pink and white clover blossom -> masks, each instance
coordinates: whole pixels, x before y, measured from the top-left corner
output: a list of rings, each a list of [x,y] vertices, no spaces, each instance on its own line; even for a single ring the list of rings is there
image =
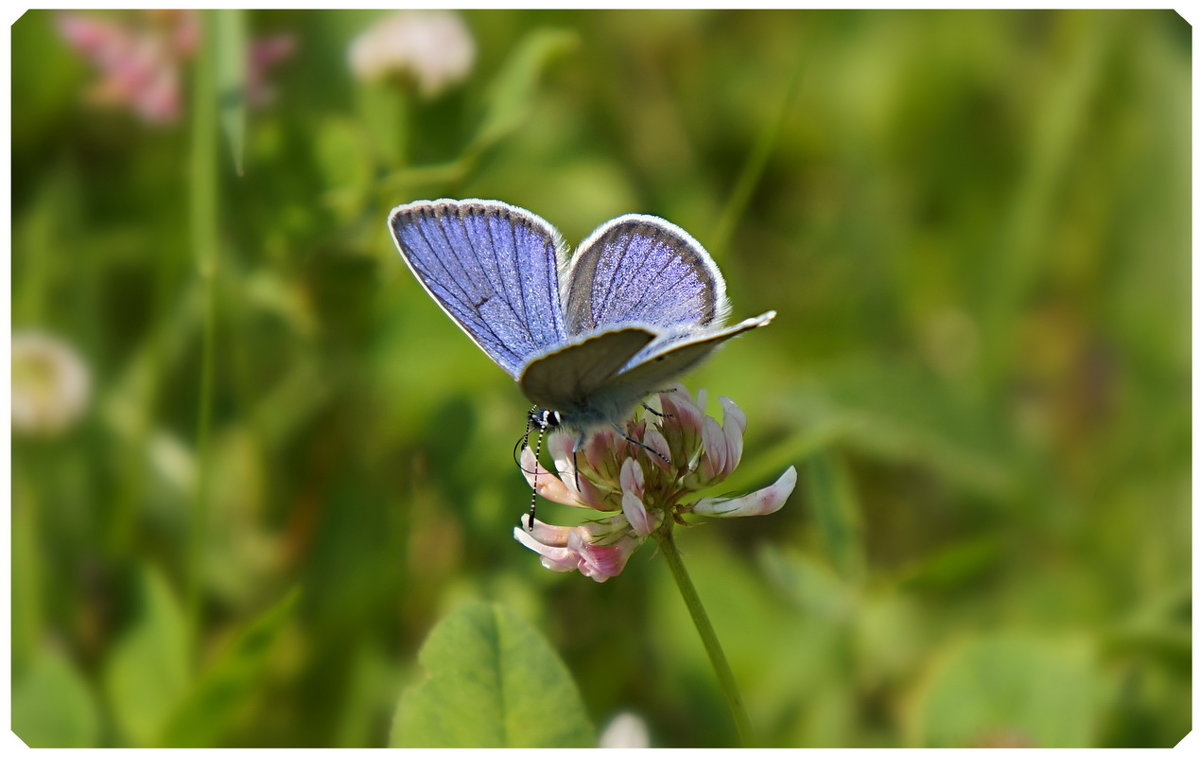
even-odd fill
[[[790,466],[772,485],[739,497],[712,497],[684,502],[698,491],[724,481],[741,461],[746,415],[731,399],[719,397],[723,410],[722,424],[703,413],[704,391],[700,391],[695,402],[682,386],[658,395],[663,412],[628,421],[622,429],[624,436],[606,428],[591,434],[579,449],[568,432],[554,431],[546,444],[559,475],[555,476],[538,462],[532,449],[523,449],[520,460],[526,479],[539,495],[554,502],[597,511],[598,517],[576,527],[557,526],[524,517],[513,535],[520,543],[540,555],[543,566],[560,573],[576,570],[599,583],[621,573],[631,554],[659,530],[688,522],[685,515],[722,518],[769,514],[778,510],[796,487],[796,469]]]

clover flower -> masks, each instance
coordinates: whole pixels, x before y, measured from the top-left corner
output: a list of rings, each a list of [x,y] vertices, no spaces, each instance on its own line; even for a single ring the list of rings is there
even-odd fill
[[[67,10],[56,15],[60,36],[99,71],[100,79],[87,91],[87,100],[95,105],[128,107],[150,125],[164,125],[176,122],[183,112],[185,68],[198,52],[201,39],[200,12],[193,10],[147,10],[137,14],[130,13],[112,18]],[[292,35],[281,34],[251,41],[247,47],[246,98],[251,106],[262,106],[274,96],[266,79],[268,71],[293,53],[296,41]]]
[[[450,86],[466,78],[472,67],[475,55],[475,45],[471,34],[459,15],[445,10],[403,10],[385,17],[354,39],[348,53],[350,68],[357,79],[371,81],[395,74],[413,80],[421,97],[432,98]]]
[[[645,720],[635,713],[624,711],[617,714],[604,728],[598,738],[598,747],[603,748],[623,749],[646,748],[650,746],[649,731]]]
[[[548,437],[547,445],[558,472],[556,476],[540,464],[531,448],[523,449],[520,460],[525,477],[538,495],[557,503],[595,510],[606,515],[575,527],[558,526],[522,517],[522,527],[513,529],[516,540],[539,555],[545,568],[562,573],[575,570],[600,583],[621,572],[631,554],[657,530],[684,523],[687,514],[721,518],[768,514],[780,509],[796,485],[796,469],[790,466],[773,484],[743,496],[692,499],[697,493],[723,481],[735,470],[742,456],[746,416],[730,398],[718,398],[724,410],[722,424],[704,413],[705,395],[702,389],[694,402],[684,387],[658,394],[663,414],[628,421],[623,436],[614,429],[597,430],[577,450],[571,434],[557,430]]]
[[[13,430],[31,435],[51,436],[62,432],[81,416],[86,407],[90,392],[90,376],[85,363],[73,347],[57,338],[40,332],[14,332],[11,340],[12,376],[11,414]]]

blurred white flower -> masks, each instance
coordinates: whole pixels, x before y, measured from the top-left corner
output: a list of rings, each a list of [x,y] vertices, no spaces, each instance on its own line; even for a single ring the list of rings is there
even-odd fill
[[[15,332],[12,336],[12,425],[14,430],[32,435],[54,435],[64,430],[80,417],[86,407],[90,392],[90,377],[86,364],[71,346],[56,338],[40,332]]]
[[[453,12],[441,10],[406,10],[396,12],[382,19],[354,39],[349,50],[349,61],[352,72],[360,80],[377,80],[392,73],[411,78],[422,96],[428,98],[436,96],[449,86],[463,80],[470,72],[475,56],[474,40],[460,16]]]
[[[644,720],[639,716],[630,712],[621,712],[611,720],[600,735],[598,744],[599,748],[646,748],[650,746],[648,729]]]

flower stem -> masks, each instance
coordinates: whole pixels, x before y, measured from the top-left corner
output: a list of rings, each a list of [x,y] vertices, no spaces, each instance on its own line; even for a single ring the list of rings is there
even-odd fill
[[[657,540],[702,641],[721,686],[729,707],[743,748],[753,746],[753,734],[741,695],[738,690],[730,667],[697,592],[686,570],[673,538],[672,528],[669,524],[657,532]]]

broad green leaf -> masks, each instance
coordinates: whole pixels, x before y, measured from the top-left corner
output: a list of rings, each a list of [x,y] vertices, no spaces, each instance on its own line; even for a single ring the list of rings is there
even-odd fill
[[[46,649],[34,659],[21,677],[13,682],[12,695],[12,730],[29,747],[97,747],[99,721],[96,702],[85,681],[69,660],[61,652]]]
[[[298,591],[293,591],[253,620],[203,672],[170,719],[164,737],[166,746],[211,746],[219,744],[265,688],[263,679],[270,651],[293,613],[299,596]]]
[[[188,658],[189,642],[185,614],[166,581],[158,570],[148,569],[141,577],[138,616],[132,627],[119,638],[106,665],[104,683],[114,719],[128,743],[138,746],[154,746],[158,744],[163,725],[183,695],[189,679]]]
[[[1104,682],[1092,666],[1086,647],[1008,634],[971,639],[957,647],[938,665],[918,696],[909,723],[911,745],[939,747],[1019,746],[1042,747],[1080,747],[1095,746]]]
[[[460,608],[433,628],[418,657],[428,677],[407,689],[400,698],[389,743],[397,747],[582,747],[595,745],[595,735],[577,688],[564,664],[538,631],[512,611],[498,605],[471,603]]]

